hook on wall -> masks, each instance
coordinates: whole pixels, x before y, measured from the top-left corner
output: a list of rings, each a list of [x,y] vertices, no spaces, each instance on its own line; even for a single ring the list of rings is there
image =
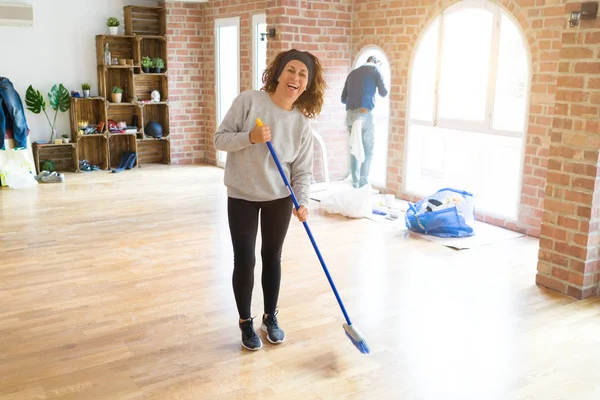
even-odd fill
[[[276,34],[276,32],[275,28],[270,28],[267,33],[263,32],[260,33],[260,39],[261,41],[265,41],[265,37],[274,38]]]

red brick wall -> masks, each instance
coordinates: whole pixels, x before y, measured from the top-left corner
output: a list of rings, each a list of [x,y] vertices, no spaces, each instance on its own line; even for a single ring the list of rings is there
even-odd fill
[[[580,27],[564,29],[559,64],[560,71],[548,166],[545,210],[541,232],[538,271],[536,283],[580,299],[597,294],[600,281],[600,218],[599,173],[598,169],[600,141],[599,133],[600,121],[600,69],[598,59],[600,52],[600,21],[582,21]],[[567,5],[567,12],[574,8],[574,3]],[[566,17],[561,18],[566,25]]]
[[[214,20],[218,18],[240,17],[240,67],[241,71],[240,84],[240,93],[248,89],[252,89],[252,14],[264,14],[268,2],[264,0],[258,1],[247,0],[243,2],[227,0],[220,1],[211,1],[203,6],[205,10],[206,22],[204,31],[205,39],[203,43],[203,59],[201,63],[201,67],[206,84],[203,106],[207,134],[205,144],[207,151],[206,161],[211,164],[216,164],[216,151],[213,146],[213,137],[217,127],[216,123],[215,60]]]
[[[204,57],[203,46],[204,38],[202,34],[205,23],[204,8],[201,4],[185,3],[164,3],[167,10],[168,66],[169,83],[171,158],[173,164],[197,164],[205,162],[206,144],[206,129],[202,106],[205,88],[209,85],[204,78],[201,67]]]
[[[202,4],[168,3],[169,15],[168,19],[170,52],[170,85],[171,98],[174,102],[172,109],[173,132],[172,157],[174,163],[216,163],[216,152],[212,144],[213,133],[216,129],[214,22],[215,18],[240,17],[241,39],[241,91],[252,88],[252,15],[265,13],[267,17],[267,26],[277,28],[277,37],[268,41],[268,61],[278,52],[294,48],[310,51],[322,60],[328,86],[325,103],[321,115],[314,121],[313,126],[325,140],[327,144],[330,179],[344,178],[348,171],[347,148],[347,135],[344,125],[345,114],[340,98],[345,77],[350,68],[351,0],[308,1],[304,0],[276,0],[235,3],[225,0]],[[315,145],[316,153],[315,174],[317,179],[322,179],[319,147]]]
[[[519,222],[513,223],[482,214],[477,217],[488,222],[535,236],[539,236],[543,207],[546,167],[558,73],[558,60],[561,44],[560,38],[564,21],[564,5],[549,5],[541,6],[532,0],[504,1],[498,2],[517,22],[523,32],[531,54],[532,74],[529,122],[526,139],[525,160]],[[352,35],[352,53],[353,59],[365,45],[373,44],[382,48],[391,61],[392,79],[390,97],[392,114],[390,126],[387,188],[400,197],[414,201],[418,200],[402,192],[405,132],[409,65],[418,39],[430,22],[455,1],[451,0],[438,1],[434,0],[390,0],[384,1],[356,0],[355,5]]]
[[[267,12],[267,25],[278,28],[277,37],[269,42],[268,59],[272,59],[278,52],[293,48],[310,52],[319,58],[324,69],[328,86],[325,95],[325,102],[321,114],[312,123],[313,128],[322,136],[326,144],[330,179],[335,180],[343,178],[348,174],[348,135],[344,124],[345,116],[344,107],[340,100],[345,78],[350,69],[350,40],[352,16],[352,0],[270,0]],[[315,143],[315,179],[321,180],[320,150]]]
[[[216,164],[216,152],[212,144],[213,135],[216,130],[215,59],[215,47],[214,22],[216,18],[240,17],[240,65],[241,71],[240,92],[252,88],[252,30],[251,23],[252,15],[265,13],[267,0],[236,2],[226,0],[216,1],[212,0],[208,3],[165,3],[168,10],[167,26],[169,37],[169,72],[171,108],[172,146],[172,162],[177,164],[186,163],[205,163]]]

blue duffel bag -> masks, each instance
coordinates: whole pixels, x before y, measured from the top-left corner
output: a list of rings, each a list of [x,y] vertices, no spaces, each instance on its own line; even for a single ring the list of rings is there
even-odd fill
[[[474,235],[475,213],[474,198],[472,193],[451,188],[444,188],[429,196],[415,203],[409,203],[409,207],[406,213],[405,222],[407,228],[415,232],[442,237],[466,237]]]

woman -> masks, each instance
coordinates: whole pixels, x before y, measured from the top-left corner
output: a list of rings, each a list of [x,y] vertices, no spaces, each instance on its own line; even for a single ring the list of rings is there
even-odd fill
[[[308,120],[319,114],[323,103],[326,86],[319,60],[310,53],[292,49],[276,56],[263,74],[263,86],[260,91],[246,90],[236,98],[214,136],[214,145],[217,150],[228,151],[224,179],[228,194],[228,218],[234,254],[233,289],[239,315],[239,326],[242,332],[242,346],[250,350],[259,350],[263,343],[255,331],[251,314],[251,300],[254,283],[255,247],[260,210],[262,274],[262,285],[264,300],[264,310],[261,329],[267,333],[267,340],[276,344],[283,342],[286,336],[278,324],[276,309],[279,295],[281,272],[281,254],[292,213],[303,223],[308,217],[308,205],[313,163],[313,142]],[[269,140],[272,144],[300,205],[299,209],[295,210],[289,193],[269,152],[267,144]],[[265,125],[258,127],[255,122],[259,117]]]

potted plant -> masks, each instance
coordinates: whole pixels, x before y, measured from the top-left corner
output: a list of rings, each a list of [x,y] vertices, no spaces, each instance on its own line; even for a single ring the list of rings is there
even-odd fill
[[[121,103],[122,99],[122,97],[123,89],[117,86],[113,86],[112,90],[111,91],[111,98],[113,103]]]
[[[153,63],[154,68],[153,72],[158,73],[160,73],[162,68],[164,68],[164,62],[161,58],[157,57],[158,58],[154,58]]]
[[[65,112],[69,110],[70,106],[70,99],[69,92],[62,84],[52,86],[48,96],[50,105],[55,112],[53,122],[51,122],[46,111],[46,103],[43,97],[39,91],[34,89],[31,85],[27,88],[25,98],[27,109],[35,114],[40,114],[43,110],[51,129],[50,143],[54,142],[56,135],[55,124],[58,111]]]
[[[109,28],[109,31],[110,35],[117,35],[118,33],[118,27],[120,26],[120,22],[117,18],[113,17],[109,17],[107,20],[106,24]]]
[[[142,65],[143,72],[148,73],[150,73],[150,69],[154,66],[153,63],[152,59],[149,57],[142,57],[141,63]]]
[[[62,142],[65,143],[69,143],[69,136],[65,134],[63,134],[62,137]]]
[[[88,83],[83,83],[81,87],[82,87],[83,95],[84,98],[89,98],[90,96],[90,84]]]

